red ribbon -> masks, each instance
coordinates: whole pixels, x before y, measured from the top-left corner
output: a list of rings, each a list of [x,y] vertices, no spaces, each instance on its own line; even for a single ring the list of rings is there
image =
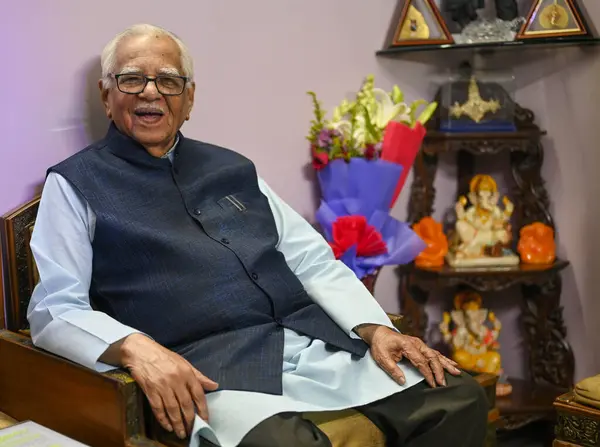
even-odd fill
[[[367,219],[363,216],[355,215],[338,217],[332,224],[332,233],[333,241],[329,243],[333,250],[336,259],[338,259],[351,247],[356,246],[357,251],[356,255],[362,257],[369,257],[387,253],[387,246],[380,233],[372,226],[367,224]]]

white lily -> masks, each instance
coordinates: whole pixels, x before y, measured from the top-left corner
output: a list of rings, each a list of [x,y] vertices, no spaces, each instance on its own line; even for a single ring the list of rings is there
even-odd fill
[[[356,149],[364,146],[366,138],[366,127],[364,117],[360,115],[358,115],[355,120],[354,129],[352,128],[352,124],[350,120],[344,119],[333,122],[330,123],[330,127],[338,131],[344,136],[344,140],[347,141],[353,140],[356,146],[351,149]]]
[[[394,103],[389,94],[382,89],[374,87],[373,92],[374,105],[376,106],[376,112],[374,115],[369,112],[375,126],[380,129],[384,129],[388,124],[389,122],[406,113],[410,109],[404,102]]]
[[[367,143],[380,142],[383,132],[390,122],[394,121],[402,123],[412,127],[418,122],[424,125],[431,117],[437,106],[435,102],[429,104],[423,100],[415,101],[410,105],[405,102],[403,93],[396,84],[390,93],[380,88],[374,88],[374,75],[369,75],[365,79],[361,88],[357,94],[355,101],[350,102],[345,99],[333,111],[332,120],[328,121],[324,120],[322,111],[314,93],[309,92],[313,98],[316,120],[312,120],[311,135],[308,139],[314,140],[319,131],[319,127],[335,129],[343,136],[343,140],[347,145],[351,140],[354,146],[347,149],[358,150],[364,149]],[[417,109],[424,105],[424,109],[417,117]]]

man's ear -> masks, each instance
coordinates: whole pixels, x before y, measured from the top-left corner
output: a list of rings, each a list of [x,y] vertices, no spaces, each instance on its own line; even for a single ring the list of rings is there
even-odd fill
[[[190,115],[193,108],[195,95],[195,84],[193,81],[190,86],[186,89],[187,100],[188,104],[187,107],[188,109],[186,115],[186,121],[190,119]]]
[[[106,115],[109,119],[112,119],[112,111],[111,113],[108,97],[110,91],[109,89],[104,87],[104,84],[102,79],[98,80],[98,84],[100,92],[101,100],[104,106]]]

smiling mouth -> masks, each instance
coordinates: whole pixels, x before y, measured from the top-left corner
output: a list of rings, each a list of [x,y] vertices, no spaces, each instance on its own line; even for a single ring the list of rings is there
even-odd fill
[[[134,112],[136,116],[141,117],[159,117],[165,115],[160,111],[146,111],[140,110],[142,111],[136,111]]]
[[[164,115],[163,111],[155,110],[135,110],[134,113],[138,120],[140,122],[144,124],[150,125],[159,123]]]

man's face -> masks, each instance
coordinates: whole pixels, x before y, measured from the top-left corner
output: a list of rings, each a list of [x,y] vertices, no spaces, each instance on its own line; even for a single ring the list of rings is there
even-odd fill
[[[144,146],[148,152],[154,156],[161,156],[173,146],[178,131],[191,112],[194,98],[194,85],[188,85],[180,96],[164,96],[158,91],[155,82],[149,82],[140,94],[129,94],[121,92],[113,79],[112,87],[105,89],[100,85],[102,98],[108,118],[113,120],[120,131],[133,138]],[[117,50],[116,74],[141,74],[152,77],[163,75],[183,75],[179,48],[173,40],[165,36],[149,35],[128,37],[121,41]]]

